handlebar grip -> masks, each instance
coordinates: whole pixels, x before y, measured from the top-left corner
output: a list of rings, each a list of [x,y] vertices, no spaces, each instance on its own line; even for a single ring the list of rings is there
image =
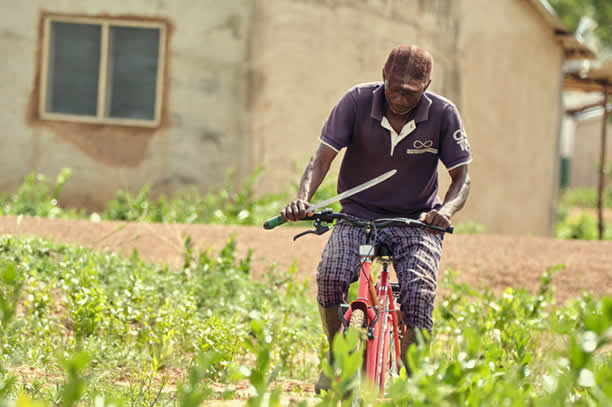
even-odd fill
[[[287,220],[281,216],[280,215],[273,218],[267,220],[263,225],[266,230],[272,229],[283,224],[287,222]]]

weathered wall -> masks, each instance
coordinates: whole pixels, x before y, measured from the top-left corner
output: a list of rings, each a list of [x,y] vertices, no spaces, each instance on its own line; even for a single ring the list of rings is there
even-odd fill
[[[498,232],[543,235],[552,233],[554,204],[558,185],[558,143],[560,120],[560,96],[562,49],[555,39],[551,28],[528,0],[463,0],[461,79],[463,91],[461,106],[475,159],[471,167],[473,186],[468,207],[462,215],[462,219],[471,218],[488,225],[491,231]]]
[[[254,145],[253,162],[266,168],[261,190],[286,190],[290,181],[297,181],[310,156],[318,144],[321,127],[334,105],[347,90],[358,83],[382,80],[382,67],[390,49],[399,43],[416,43],[428,48],[436,58],[435,79],[430,89],[458,100],[460,92],[455,38],[458,31],[458,3],[453,0],[401,1],[393,0],[365,1],[343,0],[339,1],[311,0],[257,0],[252,51],[252,100]],[[336,159],[334,170],[341,160]]]
[[[599,180],[599,169],[601,142],[602,116],[597,116],[584,120],[580,120],[576,123],[576,127],[572,154],[570,158],[570,187],[597,187]],[[607,149],[606,162],[612,162],[612,124],[608,123],[607,128],[608,139],[607,140]]]
[[[553,197],[557,171],[557,147],[560,93],[560,71],[562,52],[549,25],[528,0],[389,0],[369,1],[259,0],[255,17],[252,69],[254,78],[253,103],[254,163],[262,163],[268,169],[261,189],[276,190],[285,188],[289,180],[297,180],[318,141],[320,130],[330,110],[344,92],[356,83],[380,80],[382,65],[391,47],[401,43],[414,43],[429,49],[435,57],[434,78],[431,89],[451,98],[460,108],[473,150],[474,161],[470,168],[473,185],[468,205],[456,220],[474,220],[487,225],[491,232],[549,234],[552,227]],[[445,192],[449,179],[444,170],[441,176],[441,194]]]
[[[470,170],[474,182],[469,203],[458,219],[482,221],[493,232],[548,234],[552,226],[553,205],[558,173],[557,146],[559,118],[561,48],[555,40],[550,26],[528,0],[306,0],[154,1],[34,0],[26,2],[3,2],[0,20],[0,48],[10,63],[0,64],[0,89],[3,95],[0,117],[4,129],[0,160],[0,192],[14,188],[31,169],[53,176],[64,166],[73,167],[74,174],[63,195],[74,204],[96,206],[111,198],[116,188],[135,190],[150,181],[157,192],[192,184],[205,188],[221,182],[227,167],[234,167],[243,175],[261,164],[267,169],[260,185],[262,192],[284,190],[298,178],[317,143],[321,127],[338,98],[353,84],[381,79],[381,67],[390,49],[400,43],[416,43],[430,50],[436,60],[432,89],[454,100],[462,113],[475,157]],[[43,12],[91,15],[134,16],[163,19],[169,23],[167,94],[162,126],[155,130],[43,122],[36,115],[40,17]],[[443,186],[448,184],[447,176],[441,175]]]
[[[2,139],[0,153],[0,191],[11,190],[21,183],[26,173],[35,170],[53,177],[64,167],[73,168],[73,176],[62,195],[70,204],[98,207],[113,196],[117,187],[134,191],[151,182],[154,192],[164,192],[187,185],[213,186],[222,183],[228,162],[241,173],[249,172],[250,137],[244,132],[248,131],[246,64],[252,5],[248,0],[160,1],[33,0],[25,2],[3,1],[0,17],[0,45],[6,62],[0,65],[0,75]],[[167,60],[162,125],[155,130],[129,127],[74,124],[39,120],[37,111],[40,58],[41,16],[46,13],[94,16],[153,18],[168,23]]]

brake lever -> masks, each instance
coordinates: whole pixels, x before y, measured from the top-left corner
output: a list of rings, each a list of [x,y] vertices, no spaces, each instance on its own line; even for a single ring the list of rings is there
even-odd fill
[[[298,234],[294,236],[293,241],[294,241],[303,236],[308,234],[312,234],[321,235],[327,232],[331,229],[331,226],[328,224],[323,225],[320,219],[318,219],[314,221],[315,230],[309,230]]]

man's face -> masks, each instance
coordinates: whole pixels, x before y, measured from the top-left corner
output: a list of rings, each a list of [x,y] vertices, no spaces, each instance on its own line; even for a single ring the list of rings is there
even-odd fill
[[[397,115],[404,115],[410,112],[418,103],[423,94],[430,83],[420,80],[397,81],[391,82],[385,78],[384,85],[386,102],[391,112]]]

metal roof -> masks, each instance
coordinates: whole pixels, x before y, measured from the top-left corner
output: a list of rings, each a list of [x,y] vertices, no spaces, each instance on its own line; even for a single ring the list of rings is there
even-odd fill
[[[607,86],[608,94],[612,95],[612,59],[604,62],[585,72],[571,73],[567,73],[564,78],[564,89],[569,90],[578,90],[586,92],[603,92]]]

